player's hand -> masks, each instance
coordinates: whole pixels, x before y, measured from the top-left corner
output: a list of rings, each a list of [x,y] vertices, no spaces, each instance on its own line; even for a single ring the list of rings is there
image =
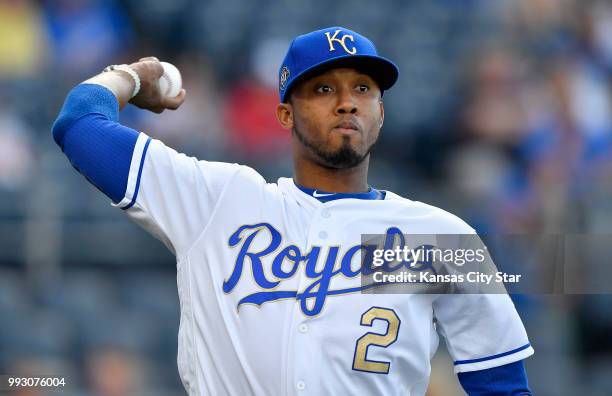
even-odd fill
[[[158,59],[154,57],[139,58],[139,61],[131,64],[130,66],[138,75],[140,79],[141,85],[139,93],[128,102],[140,108],[149,110],[159,114],[166,109],[174,110],[178,108],[185,100],[186,93],[185,89],[181,89],[180,93],[174,98],[162,96],[159,87],[158,82],[163,73],[163,67]]]

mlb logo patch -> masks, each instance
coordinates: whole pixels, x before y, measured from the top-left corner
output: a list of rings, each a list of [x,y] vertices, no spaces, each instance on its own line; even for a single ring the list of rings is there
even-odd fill
[[[282,70],[281,68],[279,84],[281,90],[285,90],[287,81],[288,81],[290,73],[288,68],[285,66],[283,66]]]

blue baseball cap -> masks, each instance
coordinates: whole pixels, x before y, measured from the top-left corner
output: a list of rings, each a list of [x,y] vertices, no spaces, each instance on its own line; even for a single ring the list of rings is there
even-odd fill
[[[378,55],[376,48],[370,40],[358,33],[342,27],[331,27],[312,32],[296,37],[291,44],[279,70],[279,94],[281,102],[286,102],[290,90],[295,83],[308,77],[331,68],[344,67],[354,67],[371,76],[379,85],[381,91],[391,88],[397,80],[399,73],[398,67],[391,61]]]

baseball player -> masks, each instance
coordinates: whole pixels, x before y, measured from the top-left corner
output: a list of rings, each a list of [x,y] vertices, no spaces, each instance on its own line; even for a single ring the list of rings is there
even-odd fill
[[[157,83],[163,71],[157,58],[144,58],[132,64],[115,66],[75,87],[69,94],[53,128],[53,136],[74,167],[130,217],[164,243],[176,255],[178,290],[181,310],[178,349],[178,369],[188,395],[424,395],[428,385],[430,361],[438,346],[438,333],[444,337],[462,385],[469,395],[530,395],[522,360],[534,353],[520,319],[507,294],[362,294],[360,255],[363,251],[362,234],[475,234],[474,230],[458,218],[443,210],[369,186],[367,177],[371,150],[377,140],[384,120],[383,93],[394,85],[399,73],[395,64],[379,55],[371,40],[343,27],[332,27],[295,37],[279,70],[280,103],[275,110],[280,124],[292,134],[294,175],[269,184],[253,169],[244,165],[200,160],[183,155],[153,138],[118,123],[119,111],[128,103],[157,113],[179,107],[186,98],[184,89],[176,98],[161,97]]]

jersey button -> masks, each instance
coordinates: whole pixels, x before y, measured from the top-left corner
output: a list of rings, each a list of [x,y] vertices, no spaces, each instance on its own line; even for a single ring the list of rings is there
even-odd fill
[[[331,217],[331,214],[329,210],[327,209],[325,209],[321,211],[321,215],[323,218],[327,218]]]
[[[301,391],[305,389],[306,387],[306,386],[305,382],[300,380],[296,384],[296,388]]]
[[[303,323],[301,324],[300,324],[298,328],[300,333],[307,333],[308,331],[308,325]]]
[[[320,231],[319,234],[319,238],[321,239],[325,239],[329,236],[328,235],[326,231]]]

